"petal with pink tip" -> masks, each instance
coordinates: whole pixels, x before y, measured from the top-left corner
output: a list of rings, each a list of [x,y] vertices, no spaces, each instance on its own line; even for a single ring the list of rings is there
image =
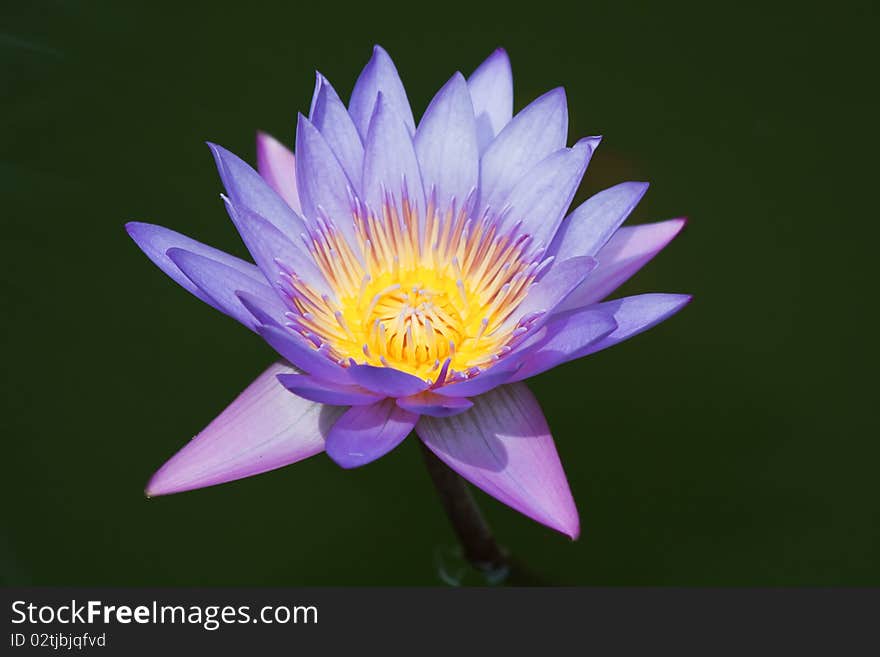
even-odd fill
[[[294,153],[269,134],[258,131],[256,141],[257,168],[259,173],[279,196],[287,202],[290,207],[298,213],[302,212],[297,189]]]
[[[596,255],[598,265],[582,283],[556,308],[556,312],[584,306],[600,301],[606,297],[632,276],[658,253],[679,233],[686,223],[686,219],[674,219],[661,222],[620,228]]]
[[[537,400],[522,382],[503,386],[475,399],[473,408],[462,414],[447,418],[421,417],[416,427],[417,433],[424,442],[441,460],[467,480],[490,495],[535,520],[576,539],[579,534],[578,514],[550,432]]]
[[[223,483],[266,472],[307,458],[323,451],[325,438],[343,410],[305,400],[289,392],[277,381],[277,375],[297,371],[286,363],[277,363],[272,365],[241,393],[222,413],[160,468],[147,483],[146,494],[151,497],[185,491]]]

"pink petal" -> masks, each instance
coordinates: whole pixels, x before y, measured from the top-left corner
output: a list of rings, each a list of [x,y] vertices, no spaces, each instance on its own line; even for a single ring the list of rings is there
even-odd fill
[[[278,362],[272,365],[251,384],[213,421],[160,468],[147,483],[146,495],[159,496],[223,483],[266,472],[307,458],[324,450],[325,435],[343,410],[302,399],[285,389],[277,379],[277,375],[297,372],[290,365]]]
[[[475,399],[473,408],[462,414],[445,418],[422,416],[416,426],[417,434],[438,457],[467,480],[487,493],[531,518],[576,539],[580,531],[577,511],[549,429],[538,402],[523,383],[516,383],[503,386]]]
[[[263,132],[257,132],[256,149],[258,171],[270,186],[277,193],[298,213],[302,213],[301,206],[297,189],[294,153],[273,137]]]
[[[590,274],[554,311],[559,312],[573,308],[577,308],[601,301],[631,277],[658,253],[679,233],[686,223],[686,219],[681,218],[655,223],[624,227],[619,229],[595,256],[598,264]]]

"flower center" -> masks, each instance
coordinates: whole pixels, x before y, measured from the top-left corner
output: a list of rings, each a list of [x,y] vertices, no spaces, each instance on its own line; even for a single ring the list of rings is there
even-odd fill
[[[321,221],[310,237],[311,252],[333,294],[319,294],[300,279],[292,275],[293,300],[300,313],[292,313],[293,326],[341,364],[358,363],[392,367],[438,383],[473,375],[497,361],[526,329],[513,316],[540,268],[540,261],[525,254],[531,239],[512,230],[500,232],[497,221],[486,215],[475,221],[465,211],[440,213],[430,203],[422,223],[405,198],[400,206],[388,199],[379,217],[357,201],[354,216],[354,245],[350,245],[330,220]]]

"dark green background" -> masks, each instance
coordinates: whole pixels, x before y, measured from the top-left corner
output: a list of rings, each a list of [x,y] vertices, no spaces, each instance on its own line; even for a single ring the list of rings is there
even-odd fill
[[[454,70],[471,71],[496,45],[506,46],[514,63],[516,108],[552,86],[567,87],[573,136],[604,134],[578,199],[624,179],[654,183],[632,220],[642,222],[686,215],[692,220],[683,234],[623,290],[693,292],[696,301],[676,318],[624,345],[542,375],[532,382],[555,434],[582,517],[583,537],[575,544],[483,496],[479,498],[500,539],[549,582],[614,585],[880,585],[876,400],[874,255],[877,245],[876,16],[870,4],[687,3],[455,4],[299,3],[109,3],[36,1],[4,4],[0,33],[3,351],[0,579],[10,584],[436,584],[434,552],[454,543],[412,440],[377,463],[348,473],[321,456],[283,470],[219,487],[148,501],[141,494],[147,477],[273,359],[270,349],[253,335],[181,290],[147,261],[122,230],[130,218],[158,222],[239,254],[244,251],[219,201],[220,184],[204,140],[215,140],[253,162],[255,130],[262,127],[291,144],[296,112],[307,110],[317,67],[346,95],[377,41],[394,56],[417,114]]]

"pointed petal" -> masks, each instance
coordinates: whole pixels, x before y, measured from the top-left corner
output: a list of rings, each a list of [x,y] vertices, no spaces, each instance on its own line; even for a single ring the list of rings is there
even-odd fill
[[[268,133],[258,132],[256,142],[257,170],[275,192],[297,213],[301,213],[301,207],[297,190],[294,153]]]
[[[318,73],[315,97],[310,115],[311,122],[322,135],[336,156],[356,192],[360,190],[364,151],[362,140],[345,106],[328,80],[322,75]]]
[[[596,256],[599,264],[584,282],[557,308],[557,312],[598,302],[606,297],[632,276],[658,253],[679,233],[686,223],[685,219],[674,219],[662,222],[625,227],[618,230]]]
[[[297,397],[285,389],[277,380],[277,374],[296,372],[285,363],[276,363],[270,367],[249,386],[212,422],[158,470],[147,484],[146,495],[156,496],[180,492],[227,482],[261,473],[299,461],[322,451],[324,447],[324,439],[333,423],[342,411],[333,407],[325,406]]]
[[[370,462],[386,454],[399,444],[410,432],[418,419],[418,415],[398,407],[392,398],[367,406],[355,406],[350,409],[335,423],[327,437],[326,449],[328,455],[338,464],[344,468],[355,468]]]
[[[283,234],[269,221],[257,213],[245,207],[236,207],[230,199],[223,198],[229,215],[250,253],[270,284],[280,290],[279,280],[283,271],[280,263],[290,271],[294,272],[309,285],[321,293],[328,293],[330,289],[321,273],[317,268],[311,254],[307,252],[301,240],[302,236],[290,237]]]
[[[589,352],[590,348],[609,335],[618,327],[612,312],[603,310],[595,305],[587,308],[554,315],[543,329],[544,337],[534,348],[524,350],[522,366],[515,374],[512,380],[519,381],[539,374],[565,362],[581,357]]]
[[[550,432],[538,402],[523,383],[514,383],[496,389],[474,400],[474,406],[468,412],[448,418],[421,417],[416,427],[417,434],[441,460],[467,480],[487,493],[531,518],[576,539],[579,534],[578,514]]]
[[[691,295],[656,293],[627,297],[595,305],[589,308],[612,315],[618,327],[606,336],[587,345],[572,357],[579,358],[596,352],[619,343],[653,327],[672,316],[686,306],[692,299]],[[573,311],[578,314],[586,311]]]
[[[231,152],[215,144],[207,143],[213,155],[228,196],[236,206],[246,207],[258,213],[272,223],[282,233],[289,236],[297,236],[305,230],[305,222],[291,207],[253,168]]]
[[[597,264],[593,258],[587,257],[569,259],[560,263],[554,263],[542,277],[530,287],[526,297],[517,309],[516,313],[507,320],[506,324],[515,324],[519,319],[539,312],[543,313],[542,318],[532,325],[532,330],[536,330],[548,320],[551,315],[582,283],[586,280]]]
[[[422,211],[426,208],[422,178],[411,136],[401,118],[387,101],[384,94],[380,94],[369,128],[365,148],[363,182],[363,191],[364,197],[370,208],[380,216],[386,190],[392,194],[397,201],[401,200],[402,186],[404,182],[411,201]]]
[[[481,189],[480,196],[481,207],[491,207],[498,211],[502,210],[502,204],[518,181],[536,164],[552,153],[566,146],[568,116],[565,94],[563,88],[557,88],[539,97],[515,116],[488,147],[481,159],[480,184]]]
[[[378,45],[374,47],[372,57],[358,78],[351,95],[349,111],[357,129],[365,142],[379,92],[381,92],[395,112],[403,121],[410,135],[415,132],[415,123],[405,89],[394,64],[387,52]]]
[[[389,397],[401,397],[415,394],[427,388],[429,383],[411,374],[388,367],[380,367],[368,365],[352,365],[346,369],[353,382],[370,390]]]
[[[579,141],[572,149],[563,149],[552,154],[533,167],[517,184],[502,205],[512,208],[503,221],[510,226],[522,221],[522,232],[531,234],[535,245],[549,246],[580,184],[594,150],[594,138]]]
[[[648,183],[640,182],[624,182],[602,191],[594,195],[578,207],[562,224],[548,253],[562,260],[572,257],[584,255],[595,256],[634,209],[648,189]]]
[[[420,415],[430,415],[436,417],[447,417],[461,413],[472,407],[473,403],[466,398],[445,396],[439,395],[427,390],[417,394],[396,399],[397,406]]]
[[[359,386],[354,385],[342,384],[321,380],[306,374],[282,374],[278,377],[283,386],[297,395],[313,401],[326,404],[346,406],[366,405],[381,401],[382,397]]]
[[[259,282],[235,269],[212,259],[178,248],[172,248],[167,251],[167,255],[182,272],[212,301],[211,305],[255,331],[258,324],[251,312],[244,306],[236,293],[241,290],[259,298],[272,317],[279,321],[283,318],[286,308],[274,290],[264,282]]]
[[[477,136],[479,152],[484,152],[489,144],[511,119],[513,108],[513,81],[510,61],[505,49],[499,48],[492,53],[473,73],[468,79],[467,83],[472,100],[477,127]]]
[[[479,156],[473,107],[465,79],[460,73],[456,73],[434,96],[419,124],[414,141],[417,156],[425,189],[429,191],[435,188],[438,207],[442,209],[448,208],[453,197],[461,204],[477,185],[479,170]]]
[[[316,219],[319,215],[317,210],[319,206],[343,233],[350,244],[355,244],[354,237],[352,206],[348,191],[353,188],[341,165],[323,136],[307,118],[300,114],[297,122],[296,151],[297,179],[299,187],[300,198],[306,218]]]
[[[186,236],[161,226],[139,222],[128,222],[125,227],[128,233],[145,255],[166,274],[185,289],[203,301],[224,312],[214,301],[189,279],[167,255],[167,251],[172,248],[180,248],[216,261],[238,271],[258,283],[264,283],[265,279],[260,270],[253,264],[197,241]]]

